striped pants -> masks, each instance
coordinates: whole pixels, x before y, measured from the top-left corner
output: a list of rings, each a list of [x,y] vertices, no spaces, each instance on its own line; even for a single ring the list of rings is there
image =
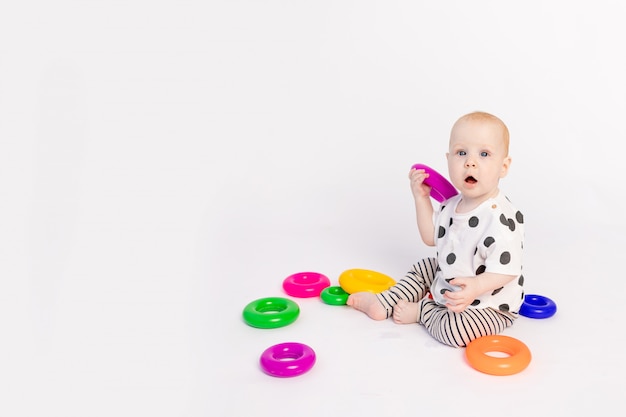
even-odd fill
[[[492,308],[477,309],[469,308],[459,313],[452,312],[447,307],[438,304],[426,296],[433,281],[438,264],[436,258],[426,258],[415,264],[406,276],[389,289],[375,295],[387,312],[387,319],[393,315],[393,307],[401,300],[418,303],[419,307],[418,312],[417,322],[423,324],[427,330],[435,339],[444,344],[454,347],[464,347],[478,337],[498,334],[511,325],[518,315],[504,313]]]

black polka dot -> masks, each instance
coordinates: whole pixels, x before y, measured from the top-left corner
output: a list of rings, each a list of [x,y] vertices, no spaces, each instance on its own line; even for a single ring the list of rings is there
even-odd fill
[[[508,225],[510,230],[513,231],[515,231],[516,226],[514,220],[512,219],[508,219],[508,221],[509,225]]]
[[[471,306],[476,306],[480,304],[480,300],[476,299],[471,303]]]
[[[484,265],[480,265],[477,269],[475,275],[479,275],[485,272],[486,270],[486,266]]]
[[[520,275],[519,279],[518,280],[518,285],[523,286],[524,282],[524,278],[523,275]]]
[[[492,296],[497,294],[504,288],[502,287],[499,288],[494,290],[491,294]]]
[[[499,306],[499,310],[504,312],[508,312],[510,310],[510,306],[507,304],[502,304]]]
[[[442,226],[439,227],[438,238],[442,238],[446,233],[446,229]]]
[[[474,255],[476,255],[478,251],[478,247],[476,247],[474,251]]]
[[[446,279],[444,280],[449,283],[456,278],[453,278],[455,277]]]
[[[450,290],[448,289],[444,289],[446,288],[440,290],[440,294],[442,294],[442,295],[446,293],[446,292],[450,292]]]
[[[510,252],[506,251],[500,255],[500,262],[502,265],[506,265],[511,261],[511,257]]]
[[[479,225],[479,221],[478,217],[474,216],[472,216],[469,220],[469,226],[473,228]]]
[[[508,227],[509,226],[509,222],[507,218],[504,214],[501,214],[499,219],[502,224]]]
[[[488,247],[492,245],[495,241],[496,240],[492,237],[490,236],[486,238],[485,239],[483,243],[484,243],[485,247]]]
[[[446,258],[448,265],[452,265],[454,263],[456,259],[456,255],[454,253],[450,253]]]
[[[519,211],[517,211],[515,215],[516,219],[518,223],[523,224],[524,222],[524,218],[523,214]]]
[[[453,218],[450,218],[449,222],[449,226],[451,226],[453,223]]]

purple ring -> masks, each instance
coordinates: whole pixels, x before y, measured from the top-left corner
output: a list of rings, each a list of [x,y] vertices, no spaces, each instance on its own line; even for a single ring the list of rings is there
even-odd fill
[[[284,291],[289,295],[301,298],[318,297],[325,288],[330,286],[330,281],[328,277],[322,274],[315,272],[302,272],[293,274],[284,279],[283,286]]]
[[[271,346],[264,351],[260,358],[260,365],[263,371],[267,374],[276,377],[292,377],[300,375],[310,370],[316,362],[316,355],[312,348],[305,344],[294,342],[287,342],[278,344]]]
[[[439,202],[442,202],[458,194],[458,192],[454,186],[443,176],[433,169],[423,164],[414,164],[411,169],[423,169],[430,176],[424,180],[424,184],[425,184],[431,187],[430,196]]]

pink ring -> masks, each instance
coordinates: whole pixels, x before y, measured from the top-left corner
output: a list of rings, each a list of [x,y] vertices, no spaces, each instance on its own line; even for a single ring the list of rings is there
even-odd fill
[[[430,176],[424,180],[425,184],[431,187],[431,197],[440,202],[442,202],[458,194],[458,192],[454,186],[444,177],[432,168],[422,164],[414,164],[411,169],[423,169]]]
[[[330,286],[330,281],[328,277],[322,274],[314,272],[301,272],[288,276],[283,282],[283,290],[289,295],[301,298],[318,297],[325,288]]]
[[[269,375],[277,377],[292,377],[300,375],[310,370],[316,362],[316,355],[312,348],[304,344],[295,342],[288,342],[271,346],[264,351],[260,358],[260,365],[263,371]]]

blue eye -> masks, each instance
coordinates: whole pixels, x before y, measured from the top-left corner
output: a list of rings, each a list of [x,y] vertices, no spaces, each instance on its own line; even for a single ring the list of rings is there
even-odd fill
[[[463,156],[467,155],[466,154],[466,152],[464,151],[458,151],[458,155]]]
[[[488,155],[489,154],[485,151],[484,151],[480,153],[480,156],[483,157],[487,157]]]

